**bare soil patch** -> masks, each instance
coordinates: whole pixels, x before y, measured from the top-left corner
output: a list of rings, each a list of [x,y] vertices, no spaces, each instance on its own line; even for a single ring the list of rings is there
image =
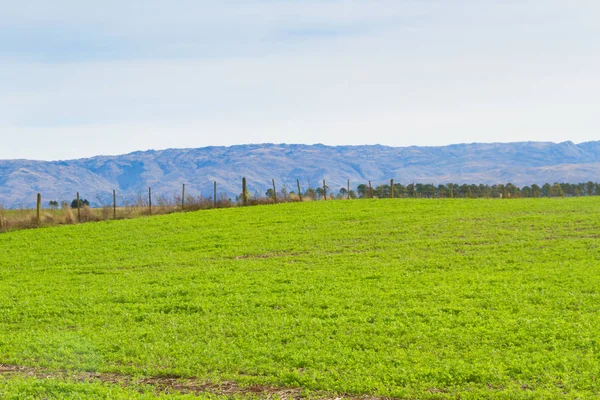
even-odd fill
[[[132,386],[152,386],[158,393],[202,394],[229,395],[244,395],[249,397],[269,399],[275,397],[291,400],[305,400],[309,399],[328,400],[392,400],[394,399],[365,396],[336,395],[323,393],[317,394],[305,395],[302,388],[285,388],[261,385],[239,386],[236,382],[228,381],[216,384],[201,381],[194,378],[183,378],[176,376],[160,376],[141,378],[126,375],[107,373],[57,371],[25,366],[0,364],[0,376],[11,376],[30,377],[38,379],[68,379],[80,382],[99,382],[118,385],[125,387]]]

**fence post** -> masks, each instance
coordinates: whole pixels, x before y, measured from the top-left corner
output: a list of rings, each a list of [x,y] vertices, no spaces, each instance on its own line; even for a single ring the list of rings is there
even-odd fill
[[[77,206],[78,222],[81,222],[80,207],[80,195],[78,191],[76,195]]]
[[[149,214],[152,215],[152,199],[151,188],[150,186],[148,190],[149,202]]]
[[[369,183],[369,188],[370,198],[373,198],[373,190],[372,185],[370,180]]]
[[[245,177],[243,177],[242,182],[242,202],[245,207],[247,204],[247,182]]]
[[[217,208],[217,183],[218,182],[214,181],[213,200],[214,209],[215,208]]]
[[[350,181],[348,178],[347,183],[347,199],[350,200]]]
[[[390,183],[391,193],[391,197],[393,200],[395,196],[394,189],[394,179],[391,179]]]
[[[184,211],[185,201],[185,184],[182,184],[182,189],[181,206],[181,210]]]
[[[299,179],[297,179],[297,181],[298,193],[300,202],[302,202],[303,201],[302,196],[301,189],[299,181]]]
[[[323,188],[324,200],[328,200],[327,199],[326,182],[324,178],[323,183]]]
[[[113,190],[113,219],[117,220],[116,219],[116,190]]]
[[[277,203],[277,195],[275,181],[276,180],[272,179],[273,189],[274,202]]]
[[[41,195],[39,192],[37,195],[37,213],[36,215],[37,223],[38,228],[40,225],[41,217],[40,219],[41,201]]]

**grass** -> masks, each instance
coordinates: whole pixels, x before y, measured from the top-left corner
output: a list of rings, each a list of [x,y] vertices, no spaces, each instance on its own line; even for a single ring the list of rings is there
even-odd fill
[[[63,399],[67,398],[72,399],[104,399],[109,400],[121,398],[126,399],[147,400],[159,398],[164,399],[199,399],[196,395],[168,394],[157,395],[153,388],[145,386],[123,387],[117,384],[108,384],[96,382],[80,382],[66,379],[47,378],[43,379],[28,377],[15,377],[11,379],[0,379],[0,397],[5,400]],[[208,395],[200,395],[200,400],[218,400],[219,396]]]
[[[182,211],[182,204],[180,198],[168,199],[163,196],[156,196],[157,203],[150,208],[147,203],[140,199],[136,202],[114,208],[108,205],[97,207],[82,206],[79,211],[65,203],[61,208],[41,208],[39,224],[37,218],[37,210],[25,208],[17,209],[4,209],[0,203],[0,233],[10,231],[79,223],[96,222],[108,220],[129,219],[152,215],[162,215],[185,211],[186,212],[202,210],[213,208],[223,208],[232,207],[236,205],[222,194],[215,204],[211,199],[201,197],[187,196]],[[269,200],[260,199],[265,203]]]
[[[8,373],[0,381],[0,394],[38,393],[48,387],[89,399],[114,390],[112,397],[133,398],[131,387],[108,382],[68,380],[86,371],[140,378],[173,376],[218,384],[234,380],[241,388],[256,385],[303,389],[302,396],[364,395],[409,398],[594,398],[600,395],[600,199],[591,197],[567,199],[476,200],[374,200],[296,203],[246,208],[234,208],[4,233],[0,237],[0,364],[27,366],[68,375],[64,378],[38,379]],[[139,395],[148,398],[161,395],[159,389]]]

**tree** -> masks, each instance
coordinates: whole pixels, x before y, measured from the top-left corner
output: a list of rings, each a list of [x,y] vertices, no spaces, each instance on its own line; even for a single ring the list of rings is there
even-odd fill
[[[594,193],[595,186],[594,182],[590,181],[589,180],[586,184],[586,191],[588,196],[592,196]]]
[[[448,193],[450,198],[454,198],[454,185],[453,183],[449,183],[448,186]]]
[[[462,184],[456,188],[456,193],[458,196],[459,197],[463,197],[465,198],[470,197],[470,189],[469,185],[465,184]]]
[[[401,184],[399,183],[394,183],[394,191],[395,197],[399,197],[398,198],[402,197],[406,197],[407,193],[407,188]]]
[[[267,198],[274,199],[275,199],[275,191],[274,193],[273,189],[268,189],[265,194]]]
[[[508,183],[505,187],[505,191],[507,195],[507,197],[518,197],[519,191],[520,191],[518,187],[511,183]]]
[[[541,193],[543,197],[548,197],[550,196],[551,186],[549,183],[545,183],[542,187],[541,189]]]
[[[490,196],[493,198],[501,198],[503,194],[503,185],[499,185],[495,184],[491,187],[490,192]]]
[[[417,197],[417,193],[416,186],[414,183],[410,183],[412,184],[407,185],[407,191],[410,197],[416,198]]]
[[[54,200],[50,200],[52,201],[48,201],[50,202],[48,203],[52,210],[56,210],[59,206],[59,205],[58,201]]]
[[[442,198],[449,197],[449,190],[445,185],[441,184],[439,184],[437,188],[437,193],[439,198]]]
[[[507,192],[506,188],[504,184],[500,184],[498,185],[500,192],[502,198],[506,198],[507,196]]]
[[[88,200],[86,199],[80,199],[79,202],[79,206],[80,208],[85,206],[89,206],[90,204]],[[71,208],[75,209],[78,208],[78,206],[77,199],[74,199],[71,203]]]
[[[417,183],[413,185],[414,189],[415,190],[417,194],[415,197],[427,197],[431,192],[431,190],[428,190],[426,185],[419,183]]]
[[[368,197],[369,190],[369,186],[365,184],[361,184],[357,186],[357,191],[359,198],[364,198]]]
[[[305,192],[304,197],[310,198],[310,199],[314,200],[317,198],[317,194],[315,190],[316,189],[310,188]]]
[[[551,186],[550,191],[550,196],[557,197],[561,196],[564,197],[564,192],[560,184],[558,183],[553,183],[555,184]]]
[[[387,198],[391,197],[391,189],[389,185],[387,184],[377,186],[374,190],[374,196],[378,198]]]
[[[318,198],[319,198],[323,197],[324,193],[324,192],[323,188],[319,187],[315,189],[315,191]]]
[[[426,190],[430,198],[435,198],[436,196],[436,188],[434,184],[430,184],[426,185]]]

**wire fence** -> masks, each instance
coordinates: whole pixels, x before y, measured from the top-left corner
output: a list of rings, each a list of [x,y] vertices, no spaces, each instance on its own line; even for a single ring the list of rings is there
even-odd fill
[[[442,198],[499,198],[595,196],[600,195],[600,184],[592,181],[577,184],[559,183],[518,187],[510,183],[493,185],[479,184],[438,184],[410,183],[405,185],[394,181],[377,182],[365,181],[352,188],[350,180],[337,189],[329,187],[326,180],[322,180],[322,185],[315,186],[311,185],[303,186],[298,178],[292,187],[285,185],[278,187],[275,179],[271,179],[271,187],[264,192],[252,189],[244,176],[241,183],[239,195],[233,196],[224,192],[218,192],[218,182],[213,182],[213,192],[211,196],[194,195],[188,191],[184,183],[181,188],[181,192],[175,195],[155,194],[149,186],[147,193],[139,193],[133,197],[126,197],[116,190],[102,197],[96,194],[97,200],[94,205],[79,192],[75,193],[72,201],[51,200],[44,203],[43,194],[37,193],[36,208],[5,209],[0,203],[0,232],[55,225],[134,218],[138,217],[208,209],[290,202],[390,198],[396,199],[417,198],[437,199]]]

